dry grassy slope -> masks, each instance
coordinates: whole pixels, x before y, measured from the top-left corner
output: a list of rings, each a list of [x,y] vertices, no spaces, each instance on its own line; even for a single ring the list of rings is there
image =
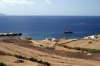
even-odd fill
[[[51,41],[47,40],[29,40],[32,41],[32,45],[41,47],[43,48],[48,47],[55,47],[56,50],[61,50],[71,52],[79,52],[77,50],[69,49],[62,47],[58,46],[57,44],[58,42]],[[59,45],[61,43],[65,43],[71,41],[69,40],[60,40]],[[42,45],[43,46],[41,46],[41,45]]]
[[[0,62],[2,62],[8,65],[9,66],[38,66],[38,63],[32,62],[25,60],[24,59],[24,63],[16,63],[14,62],[18,59],[12,56],[0,56]]]
[[[17,43],[13,44],[14,42],[14,39],[12,43],[11,40],[10,41],[11,43],[8,43],[0,42],[0,50],[4,52],[12,54],[16,54],[28,57],[34,57],[38,59],[42,59],[41,60],[50,62],[52,65],[50,66],[59,66],[57,65],[62,66],[96,66],[100,65],[100,61],[88,60],[82,59],[78,59],[66,57],[63,57],[63,54],[62,56],[56,55],[55,54],[51,52],[49,53],[42,51],[37,50],[34,48],[28,48],[31,46],[27,47],[22,47],[24,46],[22,43],[26,43],[20,40],[21,43],[20,43],[17,41],[15,41]],[[15,64],[14,61],[16,61],[16,58],[12,56],[0,56],[0,61],[4,62],[9,65],[14,66],[26,66],[24,65],[29,66],[38,66],[38,64],[37,63],[33,63],[29,61],[25,61],[25,63],[19,64]],[[17,45],[15,44],[18,43],[23,45],[23,46]],[[27,44],[26,46],[28,46]],[[60,51],[59,53],[61,53]]]
[[[0,62],[3,62],[6,63],[8,66],[31,66],[32,65],[32,66],[37,66],[41,64],[36,63],[36,62],[31,62],[26,60],[24,60],[25,62],[24,63],[15,63],[16,60],[17,60],[17,58],[15,58],[14,56],[9,56],[8,53],[12,55],[14,54],[22,55],[22,56],[30,57],[31,55],[30,53],[32,52],[30,50],[25,49],[24,47],[21,47],[10,43],[3,43],[3,42],[0,42],[0,51],[2,51],[2,53],[0,53]],[[29,53],[28,51],[30,51]],[[24,53],[26,53],[24,54]],[[26,52],[25,52],[26,51]],[[6,55],[5,55],[6,54]]]
[[[100,49],[100,40],[92,40],[90,39],[86,40],[83,39],[75,41],[68,43],[64,43],[67,45],[73,47],[78,47],[89,48],[96,49]],[[93,43],[88,43],[91,42]]]

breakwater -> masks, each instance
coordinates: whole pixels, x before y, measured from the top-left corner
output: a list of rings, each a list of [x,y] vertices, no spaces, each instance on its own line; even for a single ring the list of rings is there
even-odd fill
[[[0,36],[21,36],[23,34],[21,33],[17,33],[13,32],[11,33],[0,33]]]

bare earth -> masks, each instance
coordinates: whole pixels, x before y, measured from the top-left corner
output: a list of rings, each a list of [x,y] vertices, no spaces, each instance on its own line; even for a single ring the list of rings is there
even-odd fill
[[[32,62],[27,60],[24,60],[24,63],[16,63],[14,62],[18,59],[17,58],[13,56],[15,54],[24,56],[30,58],[28,57],[33,57],[39,60],[41,60],[51,63],[51,66],[100,66],[100,54],[98,53],[92,53],[91,55],[87,55],[88,53],[86,52],[84,53],[77,50],[64,48],[65,47],[58,46],[58,44],[62,44],[67,45],[73,47],[81,47],[85,48],[100,49],[100,39],[85,39],[75,40],[61,39],[58,41],[57,42],[48,40],[26,40],[18,38],[1,38],[0,41],[0,62],[4,62],[5,63],[9,66],[44,66],[46,65],[42,65],[36,62]],[[46,47],[52,47],[55,49],[49,49]],[[92,43],[89,43],[90,42]]]

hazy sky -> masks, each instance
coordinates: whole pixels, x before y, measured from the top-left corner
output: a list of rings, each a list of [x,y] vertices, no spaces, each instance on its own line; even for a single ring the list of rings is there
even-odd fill
[[[100,16],[100,0],[0,0],[0,13],[3,13],[9,15],[58,15],[73,16]]]

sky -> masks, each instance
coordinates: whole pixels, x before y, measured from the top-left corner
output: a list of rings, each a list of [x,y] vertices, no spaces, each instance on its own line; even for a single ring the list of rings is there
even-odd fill
[[[100,0],[0,0],[0,13],[2,13],[8,15],[55,15],[53,16],[57,15],[55,16],[59,15],[62,16],[60,15],[65,16],[100,16]]]

